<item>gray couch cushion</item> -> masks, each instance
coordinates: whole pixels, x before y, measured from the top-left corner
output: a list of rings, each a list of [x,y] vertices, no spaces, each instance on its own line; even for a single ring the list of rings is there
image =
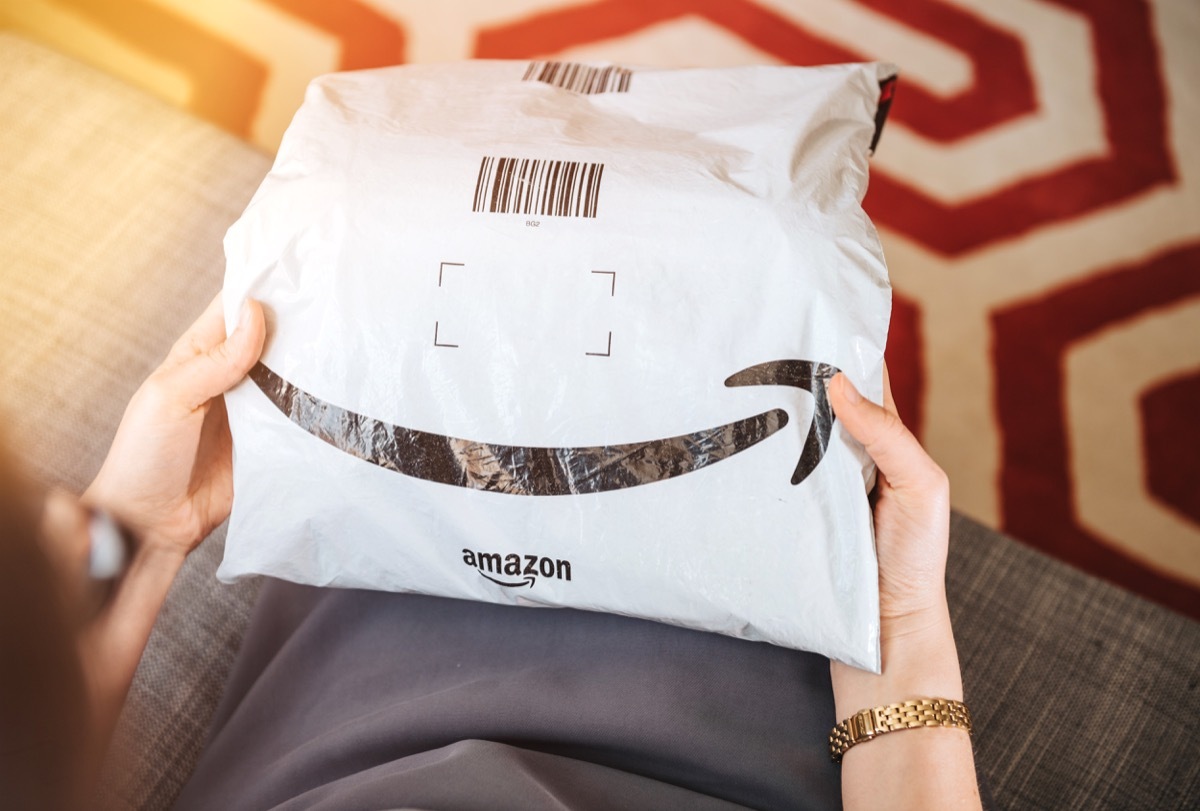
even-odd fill
[[[959,515],[953,517],[948,589],[964,676],[966,698],[977,724],[976,753],[1000,808],[1016,809],[1195,809],[1200,802],[1200,624],[1084,574]]]
[[[0,383],[0,408],[6,435],[40,479],[80,490],[96,472],[130,394],[217,290],[223,266],[221,239],[269,167],[269,159],[236,140],[104,75],[18,38],[0,34]],[[1001,809],[1200,808],[1200,626],[1066,567],[960,516],[954,517],[948,583],[969,702],[977,719],[977,757]],[[212,576],[222,548],[219,531],[192,556],[169,597],[136,677],[117,737],[125,757],[109,760],[104,786],[106,804],[120,808],[167,808],[191,770],[246,622],[255,586],[221,587]]]

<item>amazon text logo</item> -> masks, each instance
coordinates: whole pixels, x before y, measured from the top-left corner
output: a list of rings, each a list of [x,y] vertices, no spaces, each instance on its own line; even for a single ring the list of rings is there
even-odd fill
[[[539,576],[561,580],[571,581],[571,562],[566,560],[528,555],[476,552],[469,549],[463,549],[463,560],[465,564],[477,570],[480,575],[492,582],[505,587],[532,587]]]

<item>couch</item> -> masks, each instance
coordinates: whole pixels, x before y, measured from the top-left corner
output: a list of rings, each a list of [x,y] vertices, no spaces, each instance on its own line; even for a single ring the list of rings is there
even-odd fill
[[[0,32],[0,407],[4,436],[36,479],[80,491],[97,471],[129,396],[221,286],[222,238],[270,166],[270,156],[117,80],[20,37]],[[953,515],[948,584],[968,702],[975,716],[977,760],[1000,809],[1200,808],[1200,625],[1063,565],[960,514]],[[98,807],[168,808],[195,762],[254,599],[256,584],[221,585],[213,577],[224,544],[220,528],[191,556],[166,602],[136,676],[117,734],[118,743],[106,766]]]

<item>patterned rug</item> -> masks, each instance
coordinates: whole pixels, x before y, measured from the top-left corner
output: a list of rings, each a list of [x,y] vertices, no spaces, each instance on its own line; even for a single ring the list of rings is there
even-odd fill
[[[468,0],[437,4],[414,0],[14,0],[0,4],[0,23],[105,68],[272,151],[312,76],[333,70],[477,57],[603,60],[636,65],[814,64],[867,59],[895,61],[903,75],[875,164],[867,206],[881,232],[897,291],[888,360],[902,413],[951,476],[956,508],[1040,548],[1192,616],[1200,617],[1200,163],[1196,148],[1200,116],[1200,4],[1192,0],[740,0]]]

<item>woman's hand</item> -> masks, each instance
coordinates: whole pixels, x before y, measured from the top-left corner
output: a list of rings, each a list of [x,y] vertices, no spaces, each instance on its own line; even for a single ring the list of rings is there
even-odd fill
[[[85,502],[106,509],[134,532],[143,547],[186,555],[229,515],[232,503],[232,452],[228,423],[222,394],[242,379],[260,356],[265,338],[265,323],[261,304],[247,300],[236,328],[227,339],[220,294],[174,346],[167,357],[135,393],[123,417],[106,460],[96,478],[83,497]]]
[[[94,751],[93,764],[98,766],[158,613],[187,554],[229,515],[232,503],[232,446],[222,394],[242,379],[261,354],[266,332],[261,305],[248,301],[233,332],[227,339],[219,295],[173,347],[168,356],[134,394],[99,473],[81,500],[84,505],[104,509],[134,534],[135,546],[131,560],[100,612],[80,630],[77,642],[90,712],[89,738]],[[46,510],[48,522],[72,520],[86,540],[87,513],[59,498],[58,508]]]
[[[838,721],[865,709],[920,698],[963,699],[961,675],[951,627],[944,584],[949,532],[949,489],[947,477],[904,426],[895,408],[885,367],[883,406],[863,399],[842,373],[829,386],[831,405],[846,430],[863,445],[878,467],[874,520],[879,571],[882,671],[878,676],[834,661],[830,666]],[[846,809],[877,808],[881,801],[889,808],[979,809],[980,805],[969,736],[960,729],[922,728],[889,733],[855,746],[845,753],[842,769],[843,802]]]
[[[949,532],[949,483],[946,474],[929,456],[898,416],[885,366],[884,375],[884,401],[882,407],[863,398],[843,374],[836,376],[829,391],[833,408],[847,431],[863,445],[878,467],[874,516],[879,575],[881,623],[896,633],[914,632],[944,612],[946,602],[944,584]]]

